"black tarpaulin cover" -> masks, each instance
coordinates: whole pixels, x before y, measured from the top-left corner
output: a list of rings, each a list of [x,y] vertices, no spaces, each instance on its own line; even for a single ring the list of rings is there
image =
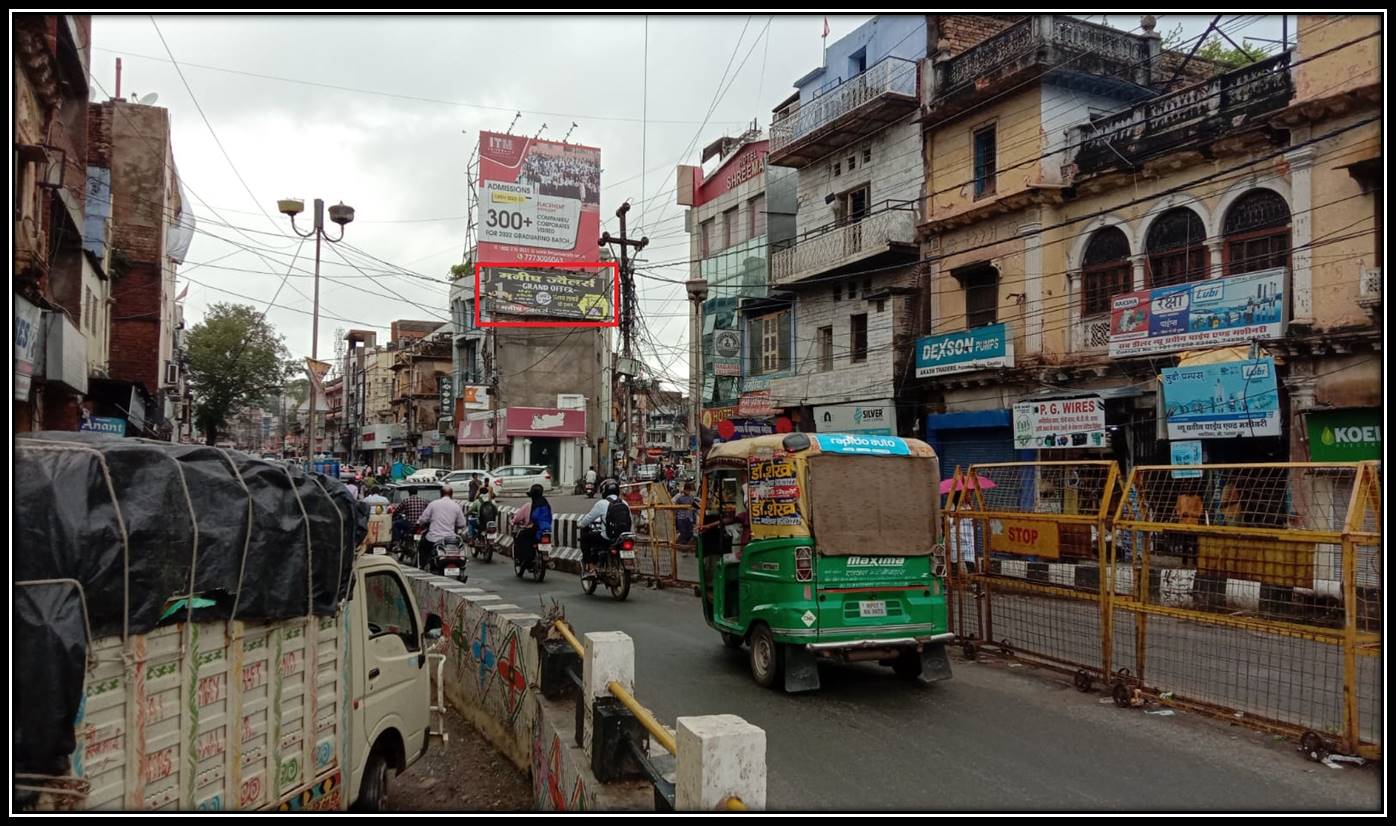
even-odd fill
[[[72,602],[80,592],[95,636],[144,634],[164,623],[226,619],[266,620],[333,615],[346,595],[355,552],[367,529],[367,513],[338,480],[217,448],[86,433],[38,432],[16,438],[14,471],[13,600],[14,674],[25,674],[24,691],[15,690],[15,771],[50,774],[65,772],[73,744],[73,722],[83,687],[87,640],[80,610],[74,615]],[[72,579],[78,587],[27,584]]]

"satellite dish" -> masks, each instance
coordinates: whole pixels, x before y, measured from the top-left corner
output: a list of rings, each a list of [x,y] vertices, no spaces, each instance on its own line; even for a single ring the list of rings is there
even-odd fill
[[[150,105],[155,103],[158,99],[158,93],[150,93],[139,97],[138,103],[142,105]]]

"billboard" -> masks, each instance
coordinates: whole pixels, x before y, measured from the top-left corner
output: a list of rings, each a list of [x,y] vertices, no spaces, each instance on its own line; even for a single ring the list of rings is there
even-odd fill
[[[1076,399],[1021,402],[1013,405],[1014,447],[1020,450],[1084,447],[1097,448],[1106,446],[1105,404],[1099,395]]]
[[[618,264],[600,264],[597,269],[571,269],[571,265],[535,264],[528,268],[492,267],[483,263],[477,266],[479,296],[487,302],[493,313],[507,315],[584,321],[606,326],[614,323],[619,297]]]
[[[482,131],[479,140],[479,168],[478,261],[494,263],[559,262],[597,262],[601,230],[600,211],[600,152],[598,148]]]
[[[1160,353],[1279,338],[1283,335],[1286,269],[1277,268],[1246,274],[1118,295],[1112,300],[1109,353],[1113,357]]]
[[[1273,359],[1266,358],[1161,370],[1168,439],[1178,440],[1265,436],[1279,436],[1281,432],[1276,372]]]

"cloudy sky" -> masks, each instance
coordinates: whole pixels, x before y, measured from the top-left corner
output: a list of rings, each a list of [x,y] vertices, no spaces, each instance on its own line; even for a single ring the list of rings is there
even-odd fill
[[[615,233],[614,209],[631,200],[630,233],[650,236],[649,263],[676,262],[688,257],[681,208],[674,204],[675,165],[698,162],[701,147],[724,134],[737,134],[753,119],[768,127],[771,108],[792,91],[792,81],[820,64],[823,16],[480,17],[252,16],[94,16],[92,31],[93,97],[105,100],[115,92],[115,57],[122,57],[122,96],[159,94],[157,104],[171,110],[176,163],[192,199],[199,229],[180,275],[190,286],[185,315],[196,322],[210,303],[229,300],[266,307],[294,355],[310,352],[313,245],[299,246],[275,201],[286,196],[347,203],[357,210],[345,243],[322,253],[320,356],[332,355],[337,327],[387,328],[393,318],[449,320],[446,272],[462,259],[467,221],[467,163],[481,129],[504,131],[521,111],[513,133],[572,140],[602,148],[602,216]],[[681,285],[641,279],[642,312],[661,347],[647,356],[676,383],[687,382],[687,306]],[[1222,20],[1232,37],[1280,37],[1280,19],[1250,15]],[[1160,16],[1160,32],[1182,23],[1186,35],[1202,31],[1210,17]],[[832,43],[868,18],[829,15]],[[1138,25],[1138,14],[1118,13],[1108,22],[1123,29]],[[657,271],[682,280],[687,270],[677,265]]]

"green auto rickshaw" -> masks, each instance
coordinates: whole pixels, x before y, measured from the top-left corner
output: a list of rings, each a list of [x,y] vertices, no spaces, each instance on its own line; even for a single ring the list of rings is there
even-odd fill
[[[732,649],[749,644],[752,675],[758,684],[793,692],[818,689],[817,660],[874,661],[890,666],[901,676],[928,683],[951,678],[946,645],[953,637],[948,628],[944,547],[940,540],[938,460],[931,448],[922,441],[881,435],[795,433],[738,440],[714,446],[704,462],[698,544],[700,586],[705,619]]]

